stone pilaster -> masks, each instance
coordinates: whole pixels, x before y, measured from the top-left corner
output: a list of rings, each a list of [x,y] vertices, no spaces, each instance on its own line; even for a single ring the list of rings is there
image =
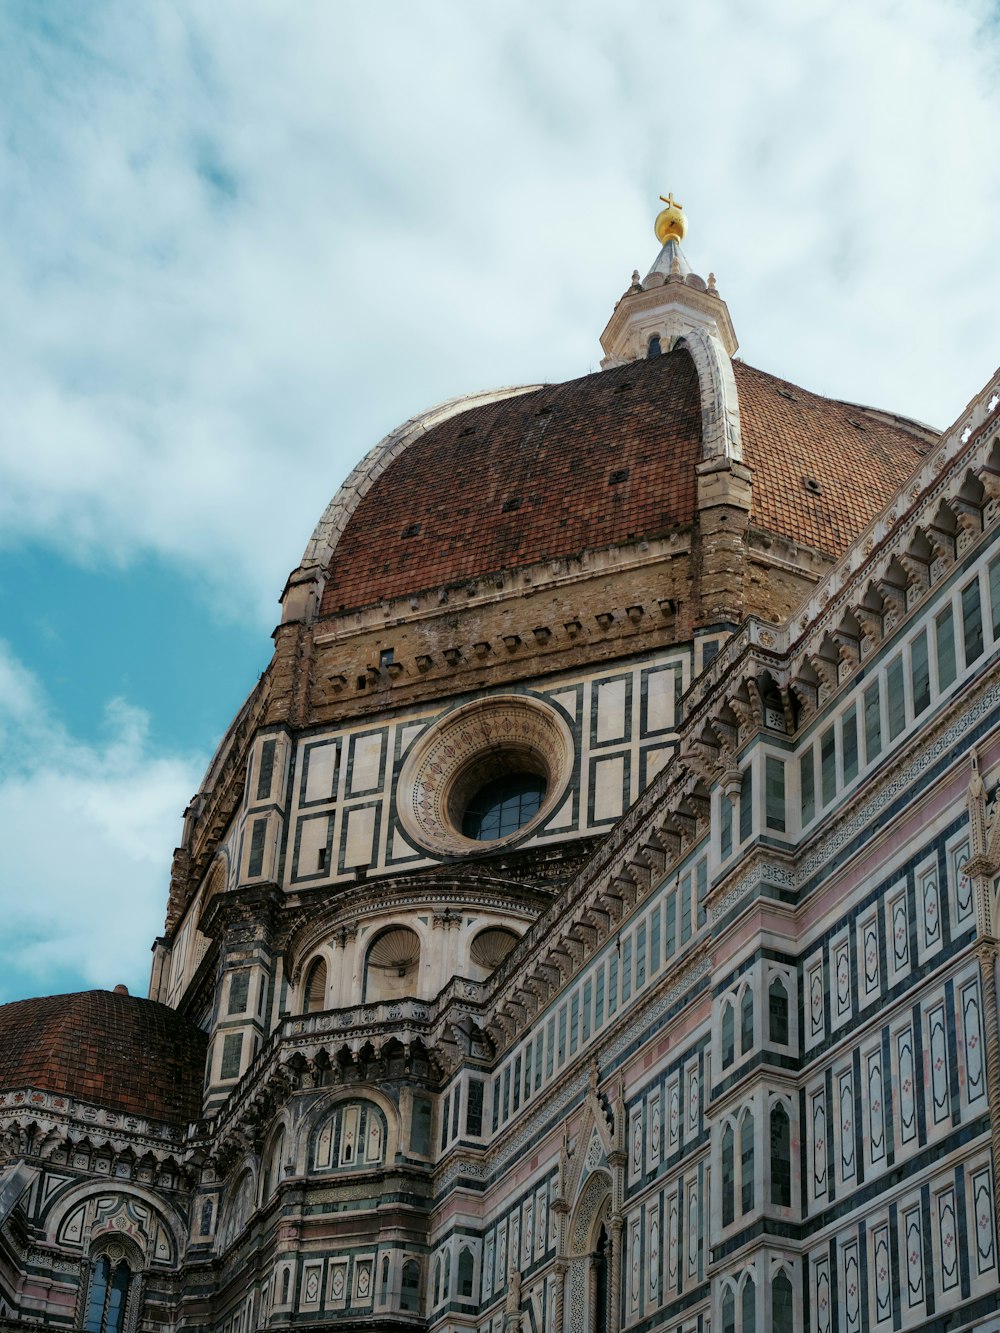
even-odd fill
[[[611,1256],[609,1333],[618,1333],[621,1326],[621,1286],[623,1219],[620,1213],[614,1213],[611,1218]]]
[[[696,627],[736,625],[744,619],[746,538],[749,525],[753,475],[745,465],[725,458],[715,458],[697,465],[697,493],[698,527],[695,541]]]
[[[996,977],[997,945],[993,939],[981,939],[976,946],[976,955],[979,962],[985,1021],[987,1084],[990,1111],[994,1189],[994,1198],[1000,1198],[1000,1023],[998,1019],[998,1010]]]
[[[565,1288],[568,1265],[565,1260],[560,1259],[555,1262],[554,1333],[563,1333],[564,1321]]]

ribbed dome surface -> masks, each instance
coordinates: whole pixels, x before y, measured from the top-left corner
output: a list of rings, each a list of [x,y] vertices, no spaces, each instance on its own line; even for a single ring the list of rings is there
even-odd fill
[[[702,455],[702,412],[698,375],[684,346],[670,353],[465,410],[421,434],[376,480],[347,523],[328,571],[321,616],[554,558],[564,558],[662,534],[691,524],[696,504],[696,466]],[[734,360],[745,460],[754,471],[752,525],[835,556],[867,525],[930,447],[931,433],[902,419],[821,397]]]
[[[186,1123],[200,1116],[207,1040],[206,1035],[170,1007],[145,999],[102,989],[14,1002],[0,1007],[0,1092],[31,1088],[64,1095],[113,1110],[169,1122]]]

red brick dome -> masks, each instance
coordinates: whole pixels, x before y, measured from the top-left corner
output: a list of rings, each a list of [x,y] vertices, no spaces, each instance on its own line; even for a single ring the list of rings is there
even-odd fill
[[[569,382],[461,407],[412,435],[364,490],[336,539],[319,614],[327,615],[492,573],[656,537],[690,526],[696,514],[696,466],[702,457],[702,394],[694,361],[683,343],[668,354],[634,361]],[[751,525],[837,557],[871,520],[932,445],[935,433],[902,418],[821,397],[734,360],[745,461],[754,473]]]
[[[183,1124],[200,1117],[207,1039],[204,1033],[175,1011],[162,1004],[118,992],[95,990],[19,1001],[0,1006],[0,1093],[33,1089],[67,1096],[115,1111]]]

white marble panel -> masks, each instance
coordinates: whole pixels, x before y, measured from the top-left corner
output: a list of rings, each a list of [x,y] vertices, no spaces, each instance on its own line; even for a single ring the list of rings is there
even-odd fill
[[[663,670],[649,673],[647,677],[646,718],[646,731],[651,732],[673,727],[675,718],[674,710],[675,692],[675,672],[671,670]]]
[[[596,738],[598,742],[602,742],[623,739],[625,734],[626,679],[619,679],[599,684],[596,693],[597,697],[596,708],[597,717]]]
[[[372,860],[376,813],[376,808],[368,807],[350,810],[347,815],[347,830],[345,843],[344,862],[346,868],[369,865]]]
[[[594,763],[594,818],[599,821],[619,817],[623,812],[623,788],[625,756],[619,755]]]
[[[308,746],[306,753],[306,780],[304,798],[306,802],[329,800],[333,798],[338,746],[335,742]]]

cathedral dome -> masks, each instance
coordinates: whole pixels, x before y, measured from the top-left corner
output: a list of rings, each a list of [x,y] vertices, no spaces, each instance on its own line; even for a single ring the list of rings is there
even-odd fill
[[[168,1122],[187,1123],[200,1116],[207,1037],[198,1028],[167,1005],[118,992],[95,990],[19,1001],[0,1006],[0,1093],[31,1089],[70,1097],[115,1111]]]
[[[697,465],[705,459],[705,393],[695,361],[683,341],[668,353],[636,359],[572,381],[459,405],[420,429],[395,433],[387,465],[367,469],[368,488],[351,481],[333,504],[342,519],[319,560],[326,565],[320,616],[334,615],[385,600],[526,566],[660,537],[692,526],[697,514]],[[821,397],[734,359],[744,461],[754,474],[750,526],[837,558],[913,470],[937,434],[900,417]],[[385,441],[366,459],[384,462]],[[323,548],[320,526],[310,548],[318,555]]]

